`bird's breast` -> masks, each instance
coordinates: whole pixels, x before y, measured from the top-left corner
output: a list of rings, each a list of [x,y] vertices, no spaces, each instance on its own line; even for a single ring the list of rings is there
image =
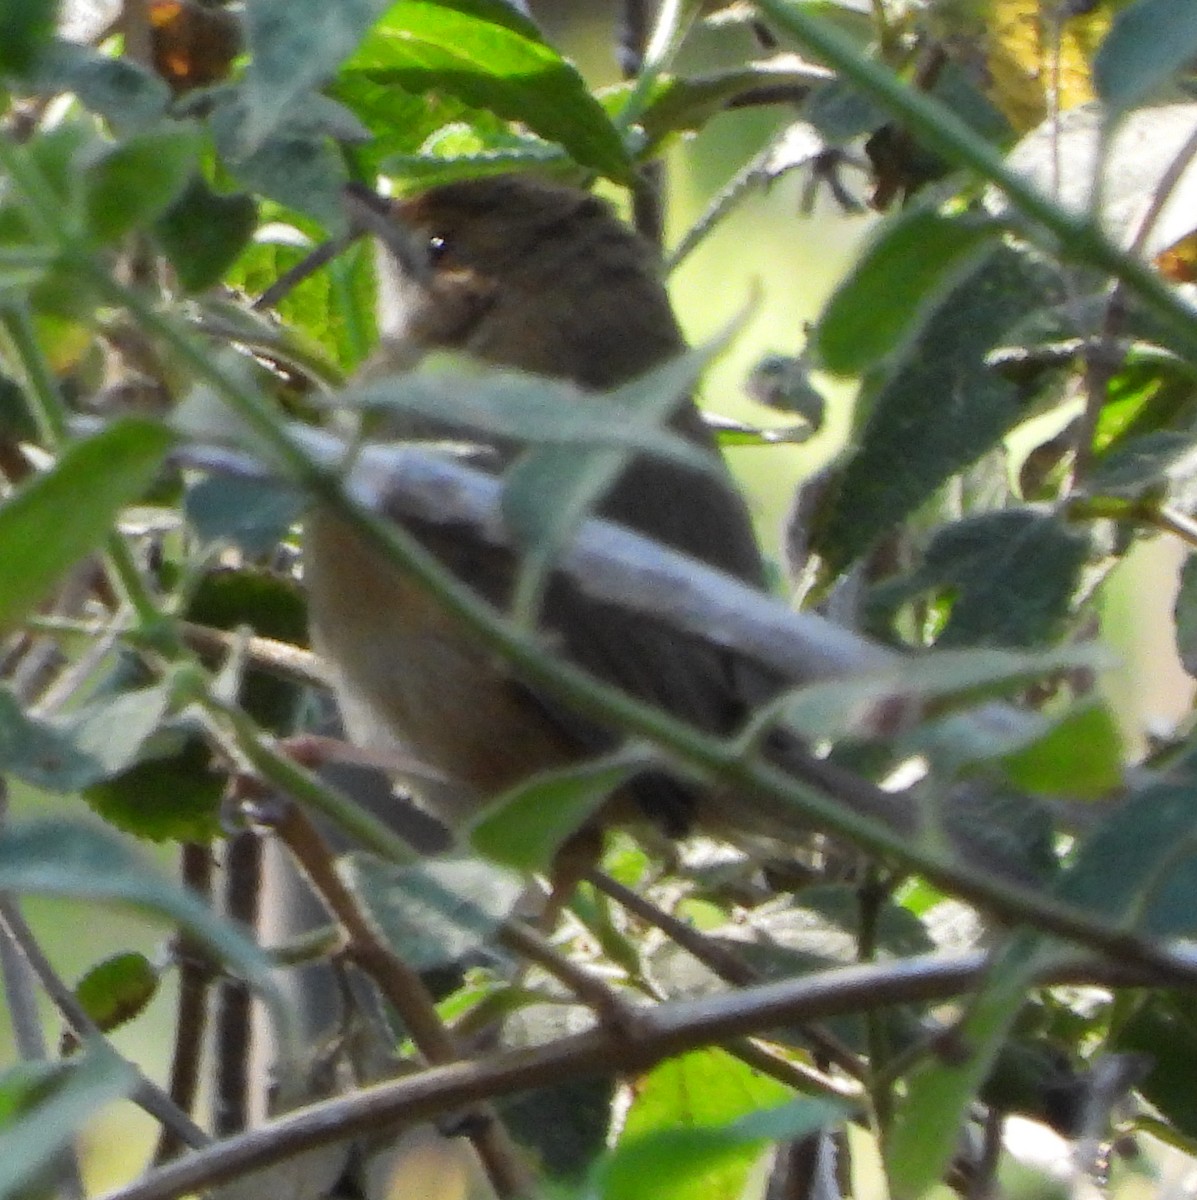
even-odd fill
[[[336,518],[319,512],[309,519],[305,539],[305,576],[313,647],[332,666],[335,688],[350,739],[374,749],[398,748],[461,785],[461,795],[449,802],[439,797],[430,804],[449,825],[458,825],[488,800],[539,771],[563,766],[581,756],[578,747],[541,713],[493,655],[474,641],[424,590],[390,566],[354,532]],[[442,811],[448,802],[456,811]]]

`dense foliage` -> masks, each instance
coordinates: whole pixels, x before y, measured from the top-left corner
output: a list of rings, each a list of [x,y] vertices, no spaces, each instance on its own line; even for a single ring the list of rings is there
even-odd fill
[[[0,1196],[78,1191],[73,1140],[101,1105],[136,1102],[163,1125],[156,1162],[120,1195],[163,1198],[211,1188],[272,1196],[483,1194],[630,1197],[834,1196],[852,1188],[910,1199],[944,1184],[970,1194],[1162,1175],[1197,1155],[1197,787],[1190,725],[1130,735],[1102,678],[1116,660],[1099,638],[1108,577],[1146,539],[1193,546],[1197,325],[1193,305],[1197,12],[1190,0],[756,0],[722,9],[665,0],[651,31],[637,2],[620,6],[622,84],[595,90],[520,6],[499,0],[126,1],[113,24],[67,41],[50,0],[9,0],[0,7],[0,563],[0,764],[34,815],[0,830],[0,960],[19,1061],[0,1074]],[[534,170],[620,198],[648,236],[660,238],[664,151],[731,108],[774,112],[777,135],[742,160],[701,221],[664,254],[682,258],[752,190],[799,171],[823,204],[877,209],[875,232],[802,345],[760,364],[750,388],[778,412],[769,428],[720,422],[728,446],[783,446],[818,434],[832,376],[860,384],[845,446],[794,498],[771,599],[698,584],[689,616],[650,590],[627,601],[760,658],[795,685],[735,739],[709,739],[562,664],[526,617],[463,601],[443,572],[422,566],[429,589],[532,678],[627,732],[626,749],[496,800],[465,850],[416,860],[398,826],[364,801],[361,775],[313,775],[275,739],[328,725],[328,705],[305,640],[296,521],[314,495],[369,532],[370,518],[294,429],[322,425],[374,342],[372,257],[358,241],[264,309],[253,300],[347,224],[343,190],[352,180],[401,192],[482,173]],[[809,844],[740,848],[611,834],[600,874],[580,888],[551,946],[513,916],[524,882],[620,781],[649,765],[721,783],[810,825]],[[438,394],[536,442],[545,470],[511,479],[503,509],[524,538],[529,572],[546,570],[576,531],[570,496],[582,426],[540,433],[547,397],[477,370],[437,364],[458,381]],[[130,906],[171,926],[170,952],[151,960],[94,926],[94,969],[71,989],[21,916],[24,893],[63,897],[87,929],[95,903]],[[326,910],[282,941],[250,935],[247,922],[296,903],[259,881],[263,840],[286,847]],[[163,1064],[118,1056],[106,1035],[132,1028],[167,979],[177,983],[176,1035],[166,1088],[149,1082]],[[266,1085],[247,1070],[248,994],[264,1001],[279,1061],[268,1124],[246,1136],[246,1114]],[[1002,1140],[1015,1115],[1057,1134],[1055,1176],[1017,1181]],[[1175,606],[1175,651],[1187,670],[1197,665],[1197,573],[1185,565]],[[760,758],[765,731],[780,723],[815,748],[800,775],[782,776]],[[662,389],[688,389],[705,349],[631,387],[624,399],[659,412]],[[724,68],[687,72],[687,38],[698,28],[722,45]],[[147,867],[138,838],[176,849],[185,886]],[[65,1036],[46,1049],[29,983],[52,997]],[[324,1028],[295,1008],[328,975]],[[551,447],[568,433],[573,456],[554,475]],[[388,552],[417,570],[401,535]]]

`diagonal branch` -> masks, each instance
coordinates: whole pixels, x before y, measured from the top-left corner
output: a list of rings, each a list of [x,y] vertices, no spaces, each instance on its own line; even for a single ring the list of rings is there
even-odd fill
[[[781,1025],[821,1020],[846,1013],[905,1003],[943,1001],[978,984],[989,960],[982,953],[913,956],[894,963],[857,965],[803,979],[772,983],[695,1000],[666,1003],[646,1011],[634,1039],[604,1026],[534,1048],[505,1051],[482,1062],[449,1064],[291,1113],[250,1132],[153,1171],[131,1185],[105,1194],[99,1200],[168,1200],[209,1187],[282,1160],[298,1152],[398,1123],[418,1122],[485,1100],[599,1072],[643,1070],[669,1057],[730,1038],[764,1032]],[[1041,982],[1138,986],[1155,982],[1155,975],[1108,963],[1077,959],[1056,966]]]

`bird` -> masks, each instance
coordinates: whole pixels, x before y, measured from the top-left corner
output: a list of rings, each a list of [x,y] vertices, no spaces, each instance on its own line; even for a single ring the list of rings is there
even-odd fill
[[[454,351],[483,366],[569,382],[571,402],[602,406],[616,388],[686,351],[686,344],[668,297],[656,248],[619,219],[609,204],[589,192],[529,174],[507,174],[446,183],[384,206],[384,219],[403,229],[402,251],[383,245],[379,253],[380,347],[368,372],[411,368],[432,352]],[[312,645],[331,666],[336,696],[351,740],[372,747],[392,746],[432,768],[416,798],[453,831],[463,829],[489,802],[544,771],[567,768],[619,744],[619,734],[581,715],[519,676],[339,517],[320,511],[308,518],[303,555]],[[642,615],[591,599],[559,579],[549,587],[541,613],[541,632],[566,658],[635,697],[714,735],[727,735],[739,727],[750,711],[742,668],[729,654]],[[713,470],[703,473],[664,457],[633,456],[596,505],[596,514],[758,587],[765,587],[765,569],[748,508],[726,472],[715,441],[692,398],[682,398],[668,424],[709,457]],[[646,820],[671,836],[683,836],[704,820],[704,794],[694,783],[654,768],[626,782],[596,822]],[[501,609],[510,598],[514,562],[460,529],[408,527],[457,577]],[[511,456],[498,446],[500,465]]]

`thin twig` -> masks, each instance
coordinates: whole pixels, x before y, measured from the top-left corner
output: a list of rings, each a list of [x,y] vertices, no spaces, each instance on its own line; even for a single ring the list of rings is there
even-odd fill
[[[194,1113],[199,1092],[200,1072],[207,1019],[207,998],[212,972],[207,957],[193,936],[185,932],[179,934],[176,943],[176,958],[179,980],[175,1022],[175,1040],[171,1061],[169,1091],[172,1100],[182,1112]],[[182,881],[189,891],[210,902],[213,861],[210,847],[187,843],[182,850]],[[182,1151],[184,1144],[172,1127],[164,1125],[161,1129],[153,1161],[157,1164],[173,1159]]]
[[[315,890],[342,926],[347,939],[346,954],[376,983],[396,1011],[421,1055],[431,1064],[442,1065],[461,1060],[465,1056],[436,1011],[435,1004],[420,976],[377,936],[335,868],[334,856],[320,832],[296,804],[285,802],[270,805],[270,825],[306,875]],[[481,1120],[466,1122],[467,1133],[499,1198],[527,1195],[532,1183],[518,1152],[494,1111],[488,1106],[480,1107]]]
[[[537,1047],[505,1051],[483,1061],[450,1064],[287,1114],[263,1126],[150,1173],[130,1185],[105,1194],[100,1200],[166,1200],[204,1189],[310,1149],[400,1122],[417,1122],[489,1099],[592,1074],[644,1070],[665,1059],[704,1046],[788,1024],[817,1021],[874,1007],[945,1000],[978,984],[988,963],[987,955],[975,953],[960,955],[929,954],[883,964],[856,965],[797,980],[789,980],[695,1000],[670,1002],[646,1011],[641,1035],[632,1040],[602,1026]],[[1039,982],[1046,984],[1094,983],[1106,986],[1144,986],[1158,981],[1154,974],[1102,961],[1076,959],[1060,964]]]
[[[253,1029],[253,1008],[250,990],[242,980],[225,976],[220,982],[214,1021],[215,1042],[213,1128],[219,1138],[242,1131],[250,1124],[252,1081],[250,1075]],[[262,847],[260,838],[252,831],[242,830],[230,837],[226,844],[223,868],[224,910],[230,920],[251,931],[257,927],[260,898]]]
[[[744,988],[764,982],[759,972],[727,946],[666,912],[603,872],[594,869],[585,877],[591,885],[651,926],[657,928],[725,983]],[[866,1076],[866,1069],[859,1059],[823,1030],[808,1026],[802,1033],[824,1058],[838,1066],[854,1079],[861,1080]]]
[[[499,943],[514,953],[533,962],[553,978],[562,983],[579,999],[594,1011],[602,1022],[615,1025],[635,1037],[640,1010],[627,1002],[598,976],[559,954],[542,936],[515,920],[508,920],[499,927],[496,937]]]

